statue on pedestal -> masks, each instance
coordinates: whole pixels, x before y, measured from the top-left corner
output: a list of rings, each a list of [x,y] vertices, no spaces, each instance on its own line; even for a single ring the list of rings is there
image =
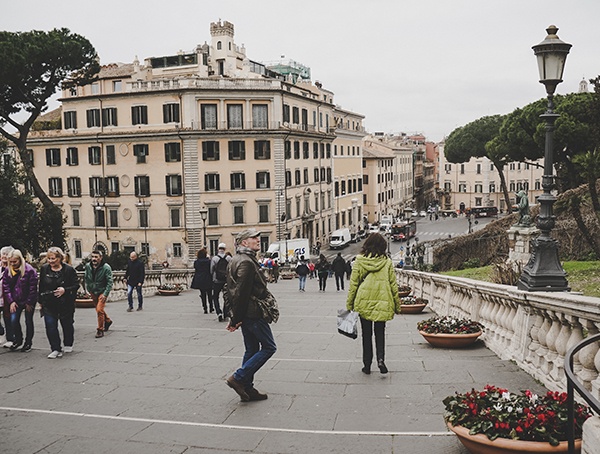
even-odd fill
[[[529,203],[526,191],[520,190],[516,195],[519,215],[519,219],[516,225],[522,227],[530,227],[533,225],[530,213]]]

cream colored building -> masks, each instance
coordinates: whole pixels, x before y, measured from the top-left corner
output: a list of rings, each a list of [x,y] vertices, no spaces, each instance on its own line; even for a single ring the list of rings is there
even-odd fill
[[[500,177],[494,165],[488,158],[471,158],[469,162],[456,164],[447,162],[444,153],[444,142],[438,144],[439,154],[439,189],[441,194],[440,205],[442,209],[451,210],[464,210],[465,208],[495,206],[502,212],[506,212],[507,208],[500,185]],[[518,162],[509,163],[503,171],[510,197],[511,205],[516,203],[516,193],[522,190],[526,190],[530,204],[535,204],[538,196],[542,194],[541,182],[543,173],[543,158],[534,163],[538,165]]]
[[[245,48],[235,45],[233,23],[210,23],[211,43],[198,46],[192,51],[123,64],[103,65],[97,82],[62,93],[62,128],[33,133],[28,145],[33,149],[34,167],[38,179],[65,214],[69,249],[76,263],[98,246],[109,253],[115,250],[137,250],[149,255],[151,264],[167,262],[172,266],[188,266],[203,243],[213,252],[222,241],[232,250],[234,237],[241,230],[251,226],[261,230],[261,246],[265,251],[269,243],[287,237],[306,237],[313,243],[326,237],[338,225],[355,225],[362,215],[361,185],[362,181],[361,156],[362,116],[336,107],[333,93],[310,81],[310,70],[293,62],[280,62],[274,69],[248,59]],[[335,183],[346,181],[346,193],[334,194]]]

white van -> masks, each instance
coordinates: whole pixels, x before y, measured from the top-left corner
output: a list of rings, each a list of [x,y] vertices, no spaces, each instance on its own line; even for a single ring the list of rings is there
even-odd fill
[[[350,232],[348,228],[343,228],[335,231],[331,233],[330,240],[330,244],[329,242],[330,249],[341,249],[349,245],[351,240],[351,236]]]

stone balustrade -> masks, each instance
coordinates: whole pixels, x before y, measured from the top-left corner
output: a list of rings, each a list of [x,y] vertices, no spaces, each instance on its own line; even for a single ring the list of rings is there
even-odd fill
[[[184,289],[189,289],[194,272],[194,269],[166,269],[164,270],[146,270],[143,291],[143,296],[151,296],[156,294],[159,286],[164,285],[174,285],[178,284],[182,285]],[[125,271],[113,271],[113,288],[108,298],[108,302],[127,299],[127,286],[124,280]],[[78,272],[78,276],[82,292],[83,290],[84,272]]]
[[[550,389],[566,391],[566,380],[564,366],[566,352],[585,337],[600,332],[600,299],[564,292],[527,292],[519,290],[515,287],[468,279],[408,270],[397,270],[399,283],[411,286],[415,295],[428,299],[430,309],[439,315],[449,315],[469,318],[483,324],[485,328],[482,338],[486,345],[502,359],[513,360],[523,369]],[[600,401],[600,346],[594,342],[580,351],[574,358],[574,369],[578,380]]]

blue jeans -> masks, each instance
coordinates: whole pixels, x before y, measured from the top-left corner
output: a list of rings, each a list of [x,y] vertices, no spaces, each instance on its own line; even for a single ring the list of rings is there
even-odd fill
[[[135,289],[137,293],[138,305],[139,308],[141,308],[143,304],[142,286],[135,286],[127,285],[127,296],[129,308],[133,308],[133,291],[135,287]]]
[[[64,346],[73,346],[74,338],[74,328],[73,324],[74,320],[72,315],[63,315],[59,317],[49,313],[45,313],[44,318],[47,337],[52,351],[62,351],[60,335],[59,333],[58,326],[59,319],[62,327],[64,338]]]
[[[307,275],[299,275],[299,290],[305,290],[306,281],[307,279]]]
[[[21,313],[25,311],[25,322],[26,328],[25,345],[31,345],[34,334],[34,323],[33,319],[35,311],[35,305],[31,311],[25,310],[25,305],[21,306],[17,304],[17,310],[13,313],[11,313],[11,323],[13,338],[13,342],[19,346],[23,341],[23,335],[20,320]]]
[[[241,327],[244,340],[245,352],[242,363],[242,367],[237,370],[233,375],[235,379],[244,384],[245,389],[249,389],[253,388],[255,374],[268,360],[276,351],[276,346],[270,326],[264,319],[254,319],[244,318]]]

